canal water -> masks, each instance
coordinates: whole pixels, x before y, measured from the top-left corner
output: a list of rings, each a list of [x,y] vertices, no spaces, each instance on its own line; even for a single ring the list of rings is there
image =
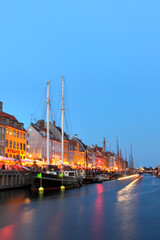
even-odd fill
[[[160,179],[146,174],[141,180],[137,181],[128,180],[105,182],[101,184],[95,184],[85,185],[80,188],[68,190],[64,192],[52,192],[42,195],[26,190],[13,190],[0,192],[0,240],[40,240],[44,239],[65,240],[123,240],[138,240],[147,239],[160,240]]]

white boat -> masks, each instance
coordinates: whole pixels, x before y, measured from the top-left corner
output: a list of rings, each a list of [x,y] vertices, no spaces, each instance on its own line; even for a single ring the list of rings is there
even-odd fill
[[[103,173],[99,175],[99,179],[102,181],[106,181],[110,180],[110,175],[105,173]]]

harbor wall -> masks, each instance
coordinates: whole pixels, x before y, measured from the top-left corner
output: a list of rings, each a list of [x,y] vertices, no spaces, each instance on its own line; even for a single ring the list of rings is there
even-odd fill
[[[26,187],[30,185],[29,175],[27,173],[19,171],[1,170],[0,173],[0,190],[5,189],[9,189],[22,187]]]

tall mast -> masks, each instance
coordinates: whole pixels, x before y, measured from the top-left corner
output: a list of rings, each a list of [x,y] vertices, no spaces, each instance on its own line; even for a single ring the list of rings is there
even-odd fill
[[[50,163],[49,158],[49,107],[50,103],[49,92],[49,83],[51,82],[47,81],[47,163],[49,166],[49,161]]]
[[[118,161],[117,166],[118,164],[117,168],[118,166],[118,173],[119,171],[119,150],[118,139],[118,135],[117,137],[117,151]]]
[[[103,146],[103,153],[105,157],[106,146],[106,142],[104,137]]]
[[[61,141],[62,153],[62,172],[63,174],[63,169],[64,155],[64,109],[65,111],[64,106],[64,76],[62,76],[62,127],[61,131],[62,131],[61,137]]]

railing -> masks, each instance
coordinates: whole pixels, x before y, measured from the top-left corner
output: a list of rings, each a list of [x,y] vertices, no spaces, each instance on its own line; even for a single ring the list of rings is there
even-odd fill
[[[3,170],[0,170],[0,189],[4,189],[20,187],[27,186],[29,184],[29,180],[26,173],[22,171]]]

